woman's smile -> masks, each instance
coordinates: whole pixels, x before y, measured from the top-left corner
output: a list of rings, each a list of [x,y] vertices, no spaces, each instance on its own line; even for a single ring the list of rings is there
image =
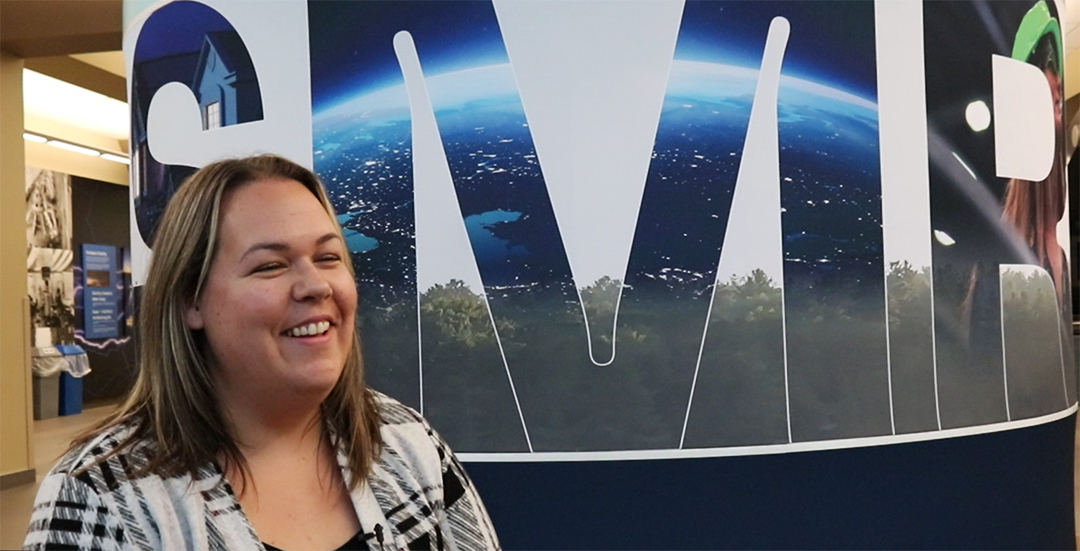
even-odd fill
[[[311,337],[322,336],[330,329],[331,325],[329,321],[318,321],[305,323],[292,328],[283,333],[289,337]]]

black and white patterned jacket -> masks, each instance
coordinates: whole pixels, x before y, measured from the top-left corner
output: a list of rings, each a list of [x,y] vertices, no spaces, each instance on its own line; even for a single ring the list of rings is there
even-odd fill
[[[38,493],[24,545],[26,549],[59,549],[237,551],[264,549],[216,462],[204,466],[192,477],[129,476],[146,460],[137,445],[130,453],[119,454],[77,475],[72,475],[120,443],[130,428],[117,427],[100,435],[89,444],[66,454],[44,479]],[[443,441],[415,411],[376,392],[384,424],[381,429],[384,448],[366,483],[351,493],[351,499],[370,549],[418,550],[453,549],[464,551],[498,549],[498,540],[483,505],[458,460]],[[337,454],[346,483],[352,479],[343,454]]]

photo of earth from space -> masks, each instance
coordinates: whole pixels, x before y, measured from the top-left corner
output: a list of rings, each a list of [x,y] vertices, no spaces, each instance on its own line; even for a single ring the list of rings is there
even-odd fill
[[[494,314],[504,301],[510,318],[515,289],[548,290],[564,301],[577,299],[528,128],[509,65],[496,65],[428,78],[429,91],[453,174],[464,221]],[[643,290],[652,286],[668,298],[655,300],[702,302],[694,318],[700,335],[707,301],[697,300],[713,281],[757,77],[754,69],[676,60],[673,65],[645,201],[638,227],[650,228],[635,245],[627,280]],[[819,84],[786,77],[781,81],[779,114],[782,146],[803,162],[782,164],[786,264],[791,277],[816,282],[838,281],[880,288],[881,260],[880,211],[876,174],[876,106],[865,99]],[[357,273],[369,302],[390,304],[407,289],[408,279],[393,280],[415,270],[411,213],[410,116],[403,84],[350,100],[336,109],[362,115],[315,117],[317,169],[325,179],[354,254],[375,260],[358,262],[358,266],[378,266],[374,273]],[[789,293],[797,301],[798,282]]]
[[[466,452],[604,451],[772,444],[890,434],[877,117],[872,86],[851,87],[782,70],[778,109],[784,264],[783,282],[756,272],[716,276],[758,75],[757,60],[702,55],[702,37],[719,40],[707,22],[733,14],[709,13],[732,3],[689,3],[671,68],[626,273],[589,281],[574,281],[513,73],[497,32],[482,60],[449,64],[432,52],[436,31],[413,29],[429,96],[483,289],[472,289],[453,279],[417,290],[411,123],[408,98],[391,48],[368,56],[372,78],[350,83],[317,55],[355,55],[364,49],[348,42],[357,33],[341,21],[361,20],[344,6],[313,5],[311,26],[322,31],[312,45],[314,160],[345,230],[360,284],[366,367],[373,386],[417,407]],[[498,27],[489,3],[431,3],[430,9],[456,11],[445,18]],[[759,49],[776,3],[738,9],[754,11]],[[356,36],[391,38],[391,22]],[[391,21],[396,6],[380,4],[374,11]],[[589,343],[611,355],[590,358]]]

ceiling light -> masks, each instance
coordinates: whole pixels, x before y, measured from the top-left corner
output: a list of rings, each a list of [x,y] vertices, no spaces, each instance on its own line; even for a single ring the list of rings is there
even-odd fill
[[[56,139],[50,136],[44,136],[28,132],[24,132],[23,136],[25,140],[37,143],[42,143],[70,151],[119,163],[130,165],[130,160],[128,156],[122,153],[116,153],[76,144],[61,140]]]
[[[127,156],[122,156],[110,153],[102,153],[101,156],[102,159],[125,164],[130,166],[130,160]]]
[[[991,120],[991,115],[988,107],[985,102],[981,100],[970,102],[965,111],[965,117],[968,124],[974,132],[980,132],[985,130],[989,127]]]
[[[59,148],[93,157],[97,157],[101,155],[99,151],[89,148],[76,145],[58,140],[49,140],[46,144]]]

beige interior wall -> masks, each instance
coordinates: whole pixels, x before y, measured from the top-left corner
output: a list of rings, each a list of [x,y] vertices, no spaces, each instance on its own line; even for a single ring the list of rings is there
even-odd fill
[[[32,469],[31,425],[32,421],[31,380],[28,359],[25,303],[27,295],[26,274],[25,183],[22,98],[22,58],[0,51],[0,267],[0,383],[0,476]]]
[[[1080,93],[1080,50],[1074,50],[1066,54],[1064,69],[1064,88],[1065,96],[1067,99]]]

